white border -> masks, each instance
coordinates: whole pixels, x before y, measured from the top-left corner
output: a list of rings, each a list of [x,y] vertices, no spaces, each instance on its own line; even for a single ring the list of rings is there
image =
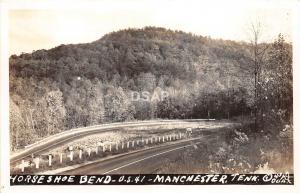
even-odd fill
[[[8,144],[9,138],[9,116],[8,118],[9,110],[9,97],[8,76],[9,72],[8,65],[8,54],[9,56],[8,49],[9,51],[8,42],[9,38],[8,37],[8,32],[7,28],[8,24],[8,10],[6,5],[1,5],[0,10],[0,24],[1,34],[0,32],[1,37],[0,41],[1,45],[0,50],[1,51],[0,56],[1,61],[0,70],[1,75],[0,76],[0,108],[1,106],[0,115],[1,149],[1,161],[0,159],[1,167],[0,169],[1,173],[0,179],[1,187],[6,187],[9,183],[9,177],[8,179],[9,173],[9,142]]]
[[[0,70],[0,108],[1,106],[0,117],[1,147],[1,174],[0,178],[1,186],[1,192],[11,192],[15,193],[22,192],[28,192],[32,193],[37,192],[51,192],[56,191],[63,192],[67,191],[78,192],[131,192],[149,192],[153,193],[162,192],[178,193],[185,192],[240,192],[257,192],[275,192],[300,193],[299,180],[299,171],[300,155],[296,153],[297,147],[300,148],[299,137],[300,134],[298,130],[299,125],[300,89],[299,78],[300,70],[299,64],[300,62],[300,45],[299,41],[300,31],[300,1],[294,1],[289,4],[293,7],[293,64],[294,79],[293,83],[294,105],[294,164],[295,186],[287,185],[203,185],[199,186],[193,185],[186,185],[182,186],[178,185],[167,185],[127,186],[70,186],[72,185],[64,186],[15,186],[11,187],[9,184],[9,125],[9,121],[8,117],[9,113],[8,107],[9,109],[8,74],[9,39],[8,36],[9,27],[8,18],[8,11],[12,9],[80,9],[101,7],[104,2],[87,1],[87,3],[76,3],[71,1],[63,2],[58,1],[38,3],[30,2],[16,3],[15,1],[11,3],[7,2],[2,2],[0,5],[0,16],[1,42],[1,50],[0,57],[1,61]],[[118,0],[118,8],[122,9],[122,3]],[[153,4],[160,6],[160,2],[157,1]],[[136,1],[132,1],[133,5]],[[203,1],[198,3],[200,5]]]

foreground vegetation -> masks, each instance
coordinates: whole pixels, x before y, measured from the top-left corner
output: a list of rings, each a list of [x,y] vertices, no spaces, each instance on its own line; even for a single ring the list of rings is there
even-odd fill
[[[252,132],[254,125],[252,124],[246,124],[241,127],[234,130],[225,130],[218,132],[217,138],[206,143],[204,143],[188,149],[182,154],[178,155],[177,159],[167,160],[162,160],[162,165],[157,171],[157,173],[220,173],[232,174],[237,173],[243,174],[250,173],[293,173],[293,160],[292,145],[293,141],[291,128],[287,128],[280,133],[277,137],[255,133]]]

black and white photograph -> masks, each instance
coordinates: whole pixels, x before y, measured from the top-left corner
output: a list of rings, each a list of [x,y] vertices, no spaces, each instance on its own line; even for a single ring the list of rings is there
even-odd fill
[[[295,76],[293,62],[294,50],[292,1],[277,0],[249,1],[196,1],[192,0],[156,1],[115,0],[111,1],[89,1],[83,6],[73,6],[71,1],[58,7],[28,6],[7,10],[8,96],[8,122],[6,147],[9,155],[10,186],[39,185],[209,185],[294,185],[294,110],[293,85]]]

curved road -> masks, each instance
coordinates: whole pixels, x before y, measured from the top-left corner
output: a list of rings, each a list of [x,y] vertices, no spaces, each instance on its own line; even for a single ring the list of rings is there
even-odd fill
[[[64,144],[81,137],[97,133],[105,132],[109,131],[135,127],[153,126],[172,125],[185,124],[189,124],[192,122],[196,122],[200,123],[208,119],[192,119],[190,120],[162,120],[148,121],[128,122],[118,123],[106,124],[88,127],[84,128],[80,128],[71,130],[57,134],[44,139],[34,144],[20,152],[13,154],[10,159],[10,164],[16,163],[27,157],[29,157],[33,154],[43,153],[48,151],[56,147],[58,147]]]

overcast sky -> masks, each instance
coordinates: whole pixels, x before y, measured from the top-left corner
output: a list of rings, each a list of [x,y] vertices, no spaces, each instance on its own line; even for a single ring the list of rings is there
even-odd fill
[[[157,1],[139,0],[97,1],[90,0],[91,4],[80,4],[80,6],[69,3],[56,8],[52,6],[50,9],[18,9],[9,11],[9,18],[10,54],[19,54],[22,52],[29,52],[40,49],[48,49],[62,44],[77,43],[84,43],[94,41],[100,38],[106,33],[130,27],[140,28],[146,26],[155,26],[162,27],[190,32],[194,34],[216,38],[249,41],[248,27],[250,22],[259,19],[264,25],[262,41],[272,41],[279,33],[283,33],[287,40],[291,42],[291,12],[286,2],[291,2],[286,0],[258,0],[223,1],[213,0],[206,1],[192,0],[163,0]]]

